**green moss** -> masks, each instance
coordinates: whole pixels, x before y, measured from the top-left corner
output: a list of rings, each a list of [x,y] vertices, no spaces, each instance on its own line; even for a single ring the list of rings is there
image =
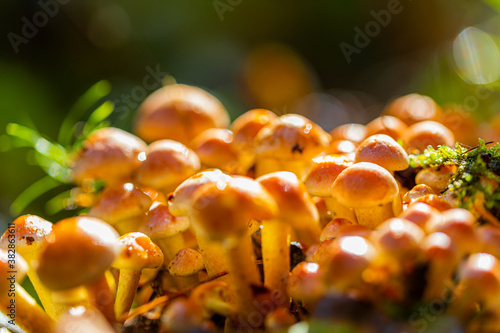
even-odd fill
[[[453,165],[457,166],[457,170],[450,180],[448,187],[444,192],[448,191],[452,191],[454,196],[459,199],[461,207],[471,209],[477,194],[483,193],[485,200],[485,207],[498,218],[500,217],[500,188],[496,188],[489,182],[480,182],[481,178],[485,180],[490,179],[497,185],[500,181],[500,144],[496,143],[493,147],[487,147],[491,142],[487,143],[480,139],[477,147],[471,149],[467,149],[457,144],[454,149],[446,146],[441,146],[436,149],[430,147],[425,150],[423,154],[410,156],[410,167],[417,168],[436,167],[444,165]]]

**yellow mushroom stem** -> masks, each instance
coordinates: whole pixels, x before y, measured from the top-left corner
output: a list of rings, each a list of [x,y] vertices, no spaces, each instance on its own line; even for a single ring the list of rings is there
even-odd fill
[[[255,177],[259,177],[266,174],[281,170],[281,164],[278,159],[270,158],[265,158],[259,157],[256,159],[255,172]]]
[[[262,254],[265,276],[264,284],[272,293],[279,292],[286,297],[287,295],[287,282],[290,269],[290,247],[291,227],[289,224],[279,220],[270,220],[264,222],[264,226],[261,230],[261,236]]]
[[[186,247],[186,245],[182,233],[179,232],[167,238],[159,239],[156,240],[157,245],[159,246],[163,253],[164,257],[164,266],[167,267],[169,263],[177,253],[177,252]]]
[[[202,255],[206,271],[209,277],[210,278],[227,272],[227,262],[225,256],[225,252],[222,246],[219,242],[215,242],[208,239],[202,235],[197,232],[196,237],[198,243],[199,251]]]
[[[226,255],[229,273],[234,293],[235,301],[239,317],[244,321],[248,322],[250,316],[258,311],[254,303],[254,294],[251,286],[253,285],[257,286],[261,284],[259,275],[255,263],[252,245],[252,241],[250,237],[244,237],[235,241],[237,242],[226,249]]]
[[[9,311],[9,306],[14,307],[15,317],[15,323],[27,333],[49,333],[53,332],[54,322],[43,310],[29,294],[16,282],[15,294],[16,292],[15,298],[9,297],[5,294],[0,297],[0,305],[2,308],[2,312]],[[10,302],[14,299],[15,303]]]
[[[390,218],[394,217],[393,206],[392,200],[391,202],[368,208],[356,208],[354,209],[359,224],[366,227],[374,229],[383,222]]]
[[[115,314],[118,321],[123,322],[126,318],[123,317],[128,313],[133,303],[133,302],[139,282],[141,274],[141,270],[125,269],[121,269],[119,274],[119,278],[117,292],[114,309],[115,309]]]
[[[54,303],[52,299],[50,290],[45,287],[41,282],[32,266],[31,262],[36,257],[29,254],[23,254],[23,258],[29,263],[29,268],[27,274],[30,281],[33,286],[42,305],[45,311],[50,318],[55,319],[67,309],[64,307],[58,306]]]
[[[327,207],[328,211],[330,211],[332,218],[333,219],[339,218],[343,218],[355,223],[357,222],[356,214],[352,208],[349,208],[339,203],[335,198],[331,197],[325,197],[324,199],[326,207]]]
[[[117,222],[114,226],[114,227],[118,232],[120,235],[124,235],[128,233],[135,232],[138,230],[138,226],[140,226],[144,220],[144,216],[137,216],[139,217],[130,218]]]

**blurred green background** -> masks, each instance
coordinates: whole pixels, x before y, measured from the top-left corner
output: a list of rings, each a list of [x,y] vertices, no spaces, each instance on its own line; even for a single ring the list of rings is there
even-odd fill
[[[366,122],[377,115],[386,102],[396,96],[412,92],[427,94],[440,103],[459,103],[481,119],[498,111],[498,76],[500,72],[498,42],[500,31],[499,1],[441,0],[355,0],[277,1],[255,0],[172,1],[52,0],[5,0],[0,3],[2,41],[0,51],[0,227],[2,232],[17,214],[9,208],[18,195],[44,175],[27,147],[17,149],[5,133],[6,124],[13,122],[27,126],[55,141],[64,118],[78,98],[92,85],[103,79],[110,81],[111,91],[107,98],[115,104],[116,111],[108,118],[112,125],[129,130],[137,106],[160,80],[145,86],[144,79],[154,71],[158,76],[171,75],[177,82],[201,86],[216,95],[227,107],[232,118],[251,108],[266,107],[278,113],[299,112],[306,114],[327,130],[346,122]],[[51,217],[45,210],[46,201],[70,187],[64,186],[49,191],[37,199],[22,212],[42,215],[53,222],[72,212],[61,212]],[[478,87],[487,87],[488,94],[478,94]],[[383,24],[376,23],[376,17],[386,18]],[[347,59],[345,54],[346,46],[352,52]],[[385,17],[391,7],[395,12]]]

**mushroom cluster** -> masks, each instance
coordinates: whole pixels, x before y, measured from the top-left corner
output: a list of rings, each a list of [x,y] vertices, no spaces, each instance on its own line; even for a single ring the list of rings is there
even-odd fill
[[[9,316],[9,289],[15,289],[16,325],[26,333],[53,332],[284,332],[298,323],[319,320],[348,327],[354,332],[420,332],[439,316],[450,319],[460,332],[500,332],[500,225],[486,221],[477,212],[458,207],[456,198],[442,193],[453,179],[456,165],[411,167],[410,157],[430,147],[455,146],[455,139],[468,138],[463,132],[468,123],[448,128],[444,111],[429,97],[414,94],[398,98],[387,106],[382,115],[368,124],[344,124],[328,133],[306,117],[294,114],[278,116],[268,110],[256,109],[246,112],[230,125],[227,111],[215,97],[197,87],[173,85],[156,90],[139,108],[134,135],[115,128],[98,129],[89,135],[73,158],[73,180],[87,200],[76,201],[88,208],[84,214],[52,223],[31,214],[17,218],[0,240],[0,310]],[[26,273],[40,298],[40,306],[18,285]],[[500,175],[484,179],[485,187],[497,189]],[[106,185],[100,192],[85,192],[96,181]],[[2,277],[12,274],[11,260],[17,264],[11,281]],[[15,260],[10,257],[11,244],[15,244]]]

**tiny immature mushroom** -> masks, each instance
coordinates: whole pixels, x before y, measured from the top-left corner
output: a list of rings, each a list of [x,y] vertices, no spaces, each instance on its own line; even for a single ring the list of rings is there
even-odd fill
[[[405,204],[407,204],[411,205],[411,204],[414,200],[429,194],[435,194],[434,190],[429,186],[424,184],[419,184],[415,186],[410,190],[411,191],[406,192],[402,199]]]
[[[145,222],[140,228],[139,231],[149,236],[161,249],[165,258],[164,265],[166,268],[169,263],[177,253],[177,252],[186,247],[182,233],[188,229],[190,224],[189,219],[185,217],[176,217],[171,214],[167,205],[159,203],[155,203],[147,214]]]
[[[14,252],[9,252],[0,250],[0,284],[0,304],[3,312],[27,333],[52,333],[54,322],[35,301],[19,284],[25,276],[28,270],[28,266],[25,260]]]
[[[105,273],[120,250],[117,241],[119,236],[113,228],[103,221],[92,217],[79,216],[62,220],[55,224],[45,247],[38,260],[36,271],[40,280],[51,291],[51,297],[56,304],[67,309],[77,306],[88,306],[88,293],[85,286],[96,283],[105,278]],[[110,322],[114,322],[113,300],[109,300],[99,308]]]
[[[235,309],[229,300],[230,290],[228,283],[216,280],[208,282],[202,283],[194,289],[189,297],[190,302],[196,305],[201,311],[204,318],[208,319],[216,314],[227,317],[233,317],[235,314]]]
[[[73,173],[73,179],[77,184],[82,184],[89,180],[103,180],[108,185],[129,181],[132,177],[132,173],[138,168],[145,155],[147,148],[146,144],[139,138],[125,131],[115,128],[104,128],[91,133],[84,141],[81,149],[77,152],[72,169]]]
[[[384,221],[394,216],[392,204],[394,199],[398,196],[398,186],[392,175],[385,169],[375,164],[366,162],[361,162],[353,165],[347,168],[339,174],[332,186],[332,195],[340,204],[354,209],[359,224],[367,227],[374,228]]]
[[[138,183],[147,186],[160,190],[166,195],[174,191],[179,184],[187,178],[199,171],[200,167],[200,160],[196,153],[184,145],[178,142],[170,140],[160,140],[151,143],[147,150],[146,157],[138,169],[135,177]]]
[[[115,312],[116,318],[120,321],[125,320],[124,316],[129,311],[134,299],[139,282],[142,269],[147,268],[155,268],[160,267],[163,263],[163,254],[158,246],[152,242],[150,238],[143,234],[138,232],[134,232],[122,235],[118,241],[120,245],[121,249],[120,253],[113,263],[112,267],[119,269],[120,273],[115,304]]]
[[[278,208],[274,200],[258,182],[246,177],[234,177],[225,182],[219,181],[205,184],[196,191],[193,201],[193,213],[191,219],[196,231],[208,238],[221,243],[224,248],[230,277],[237,307],[238,315],[242,320],[247,320],[252,313],[257,310],[254,300],[254,292],[253,287],[261,284],[254,257],[251,239],[247,232],[249,221],[253,219],[258,220],[268,220],[277,216]]]
[[[153,202],[150,196],[149,196],[132,183],[126,183],[104,188],[96,201],[92,206],[88,215],[94,217],[104,220],[114,227],[121,235],[131,232],[136,231],[146,218],[146,212],[148,212]]]
[[[191,277],[195,275],[199,272],[204,269],[204,265],[202,256],[198,251],[188,248],[184,248],[179,251],[172,259],[168,265],[168,269],[169,273],[173,276],[186,277]]]
[[[279,214],[272,219],[262,221],[263,226],[261,230],[262,244],[262,253],[265,277],[264,283],[267,288],[272,291],[280,291],[283,295],[287,295],[286,285],[290,269],[290,260],[284,259],[290,257],[290,242],[292,228],[299,234],[304,233],[310,234],[310,242],[314,243],[318,242],[320,234],[319,215],[316,207],[309,196],[305,187],[295,174],[285,171],[266,174],[256,179],[267,191],[274,199],[278,206],[279,210]]]
[[[358,222],[353,209],[342,204],[332,196],[332,185],[340,173],[355,163],[346,157],[333,155],[317,156],[312,160],[313,164],[306,177],[304,183],[310,195],[316,196],[324,198],[326,206],[330,212],[332,218],[344,218],[354,223]]]
[[[52,223],[34,215],[24,215],[17,218],[13,223],[13,227],[7,229],[0,239],[0,247],[5,250],[9,249],[9,244],[15,244],[15,250],[27,261],[29,268],[27,274],[45,310],[50,317],[55,319],[62,309],[57,309],[50,297],[50,292],[39,280],[34,268],[33,264],[38,258],[43,249],[44,245],[52,230]]]
[[[418,172],[415,178],[416,184],[423,184],[427,185],[431,187],[435,193],[439,193],[446,189],[450,180],[454,173],[454,167],[450,166],[439,166],[441,167],[426,168]]]

